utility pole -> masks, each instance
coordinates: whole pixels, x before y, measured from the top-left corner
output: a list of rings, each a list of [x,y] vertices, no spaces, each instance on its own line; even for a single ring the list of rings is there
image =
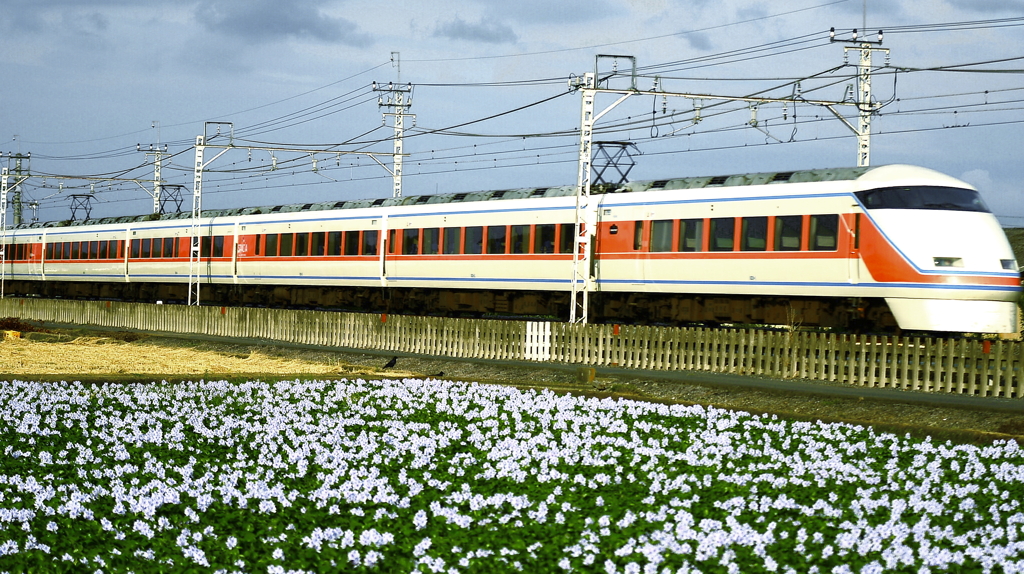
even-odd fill
[[[388,117],[393,118],[394,138],[393,168],[389,170],[393,177],[393,197],[402,197],[402,176],[404,152],[403,145],[405,118],[410,117],[415,123],[415,114],[407,113],[412,103],[412,95],[413,87],[411,83],[404,86],[395,84],[391,82],[385,87],[372,82],[372,91],[383,93],[378,98],[378,107],[395,111],[383,113],[383,121],[386,126]]]
[[[31,157],[31,153],[25,154],[8,152],[8,168],[13,159],[13,174],[16,182],[10,187],[13,192],[11,200],[12,207],[13,225],[17,226],[22,223],[23,217],[23,210],[21,185],[30,175],[30,170],[27,164]]]
[[[20,184],[30,176],[20,174],[20,159],[18,164],[18,173],[14,176],[13,187],[10,182],[11,176],[9,167],[3,167],[0,171],[0,298],[4,298],[4,286],[6,275],[6,261],[7,213],[8,194],[12,186],[16,191],[17,199],[15,214],[15,224],[20,223],[21,213]],[[20,152],[17,157],[21,157]]]
[[[876,41],[867,40],[867,35],[862,39],[858,40],[858,30],[854,29],[850,40],[836,39],[834,26],[830,31],[830,41],[846,43],[853,45],[844,47],[844,62],[848,62],[849,52],[856,49],[859,53],[857,93],[857,106],[859,114],[858,126],[856,127],[829,105],[829,110],[856,134],[858,142],[858,167],[866,167],[870,165],[870,142],[872,117],[881,106],[872,101],[871,90],[872,56],[873,52],[877,51],[886,53],[886,68],[889,64],[889,49],[880,47],[883,40],[883,32],[879,30]]]
[[[160,143],[155,144],[150,144],[146,153],[147,159],[153,156],[154,166],[153,190],[151,191],[140,183],[137,184],[153,198],[153,213],[157,214],[162,213],[161,208],[161,198],[163,183],[161,172],[162,166],[162,160],[164,156],[168,155],[168,148],[166,144],[160,150]],[[142,151],[142,145],[137,143],[137,151]]]

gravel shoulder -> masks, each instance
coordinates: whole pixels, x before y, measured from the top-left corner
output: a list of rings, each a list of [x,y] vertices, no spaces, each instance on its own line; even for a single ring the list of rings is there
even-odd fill
[[[805,381],[784,381],[692,373],[675,373],[598,369],[592,380],[576,366],[452,360],[400,355],[392,368],[384,367],[394,355],[365,352],[312,349],[246,342],[228,342],[133,333],[62,329],[32,331],[33,326],[25,324],[18,337],[0,339],[0,381],[13,379],[54,381],[115,382],[184,381],[217,378],[239,379],[328,378],[427,378],[538,388],[596,396],[703,405],[759,413],[770,413],[798,419],[874,425],[877,429],[958,442],[984,442],[1012,438],[1024,444],[1024,399],[965,400],[958,404],[928,404],[935,394],[908,391],[863,389]]]

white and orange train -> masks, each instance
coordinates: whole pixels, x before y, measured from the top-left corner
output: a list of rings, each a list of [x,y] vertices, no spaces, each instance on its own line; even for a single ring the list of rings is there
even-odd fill
[[[598,189],[590,202],[596,227],[592,255],[591,320],[615,322],[779,324],[983,333],[1014,332],[1021,288],[1017,262],[1000,225],[971,185],[928,169],[903,165],[646,181]],[[225,305],[277,305],[422,313],[485,314],[568,317],[576,211],[575,186],[566,186],[212,211],[202,214],[201,270],[203,302]],[[181,301],[188,292],[191,213],[159,216],[118,217],[69,222],[37,223],[8,230],[3,272],[6,295]]]

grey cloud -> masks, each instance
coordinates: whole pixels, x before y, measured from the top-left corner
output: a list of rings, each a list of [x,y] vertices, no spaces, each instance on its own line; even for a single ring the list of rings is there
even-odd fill
[[[1011,12],[1018,13],[1024,9],[1024,1],[1020,0],[950,0],[950,4],[960,9],[967,11],[971,11],[989,13],[998,13]]]
[[[564,24],[568,26],[577,25],[582,22],[623,14],[623,8],[617,4],[603,0],[519,0],[512,2],[505,0],[487,0],[480,3],[486,6],[489,13],[501,20],[511,20],[524,23],[537,24]],[[567,28],[567,33],[572,31]]]
[[[434,37],[443,37],[451,39],[498,44],[505,43],[514,43],[519,39],[511,27],[491,20],[482,20],[478,23],[466,22],[457,16],[452,20],[438,25],[433,33]]]
[[[372,36],[359,31],[354,23],[343,18],[329,16],[320,11],[315,4],[299,0],[216,0],[200,4],[194,13],[198,22],[211,32],[228,34],[253,43],[280,41],[291,38],[303,38],[362,47],[373,43]]]

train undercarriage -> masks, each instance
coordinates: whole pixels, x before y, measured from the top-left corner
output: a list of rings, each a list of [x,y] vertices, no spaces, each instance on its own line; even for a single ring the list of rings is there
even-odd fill
[[[595,323],[682,325],[701,325],[740,324],[825,328],[862,332],[891,332],[897,330],[897,323],[883,299],[868,299],[703,295],[642,293],[594,292],[590,295],[589,320]],[[520,317],[526,319],[566,320],[569,315],[570,294],[566,292],[529,291],[456,290],[407,288],[203,284],[200,298],[205,305],[308,308],[343,311],[425,315]],[[120,283],[5,281],[4,295],[72,299],[98,299],[183,304],[187,301],[188,286],[180,283]]]

